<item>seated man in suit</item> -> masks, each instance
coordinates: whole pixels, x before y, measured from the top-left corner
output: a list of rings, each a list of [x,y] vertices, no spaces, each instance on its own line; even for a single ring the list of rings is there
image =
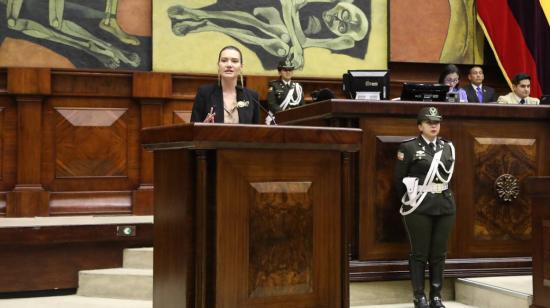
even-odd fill
[[[539,99],[537,98],[530,97],[531,78],[528,74],[524,73],[519,73],[513,77],[512,82],[512,89],[513,91],[506,95],[498,97],[498,103],[507,104],[539,104]]]
[[[495,91],[493,88],[483,85],[484,77],[483,69],[479,66],[473,66],[470,70],[468,75],[471,85],[464,88],[465,92],[466,91],[468,102],[476,102],[480,103],[491,102],[496,102],[496,96]]]

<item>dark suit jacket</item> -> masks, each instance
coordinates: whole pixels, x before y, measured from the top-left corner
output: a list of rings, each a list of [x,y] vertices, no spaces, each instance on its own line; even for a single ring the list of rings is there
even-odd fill
[[[490,102],[496,102],[497,100],[496,94],[494,89],[490,87],[483,85],[482,84],[483,99],[483,103]],[[479,102],[475,89],[470,85],[468,85],[464,87],[465,92],[466,91],[468,102],[475,102],[479,103]]]
[[[223,96],[221,86],[214,84],[199,87],[196,95],[191,117],[191,122],[203,122],[212,107],[214,107],[214,111],[216,114],[214,119],[216,123],[223,123],[224,119]],[[239,108],[237,108],[239,116],[239,123],[244,124],[257,124],[259,121],[259,113],[258,106],[259,102],[258,98],[258,94],[254,91],[238,86],[237,87],[237,101],[249,101],[248,106]]]

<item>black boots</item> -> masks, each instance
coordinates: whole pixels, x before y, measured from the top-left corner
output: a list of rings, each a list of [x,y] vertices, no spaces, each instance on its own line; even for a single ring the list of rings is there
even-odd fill
[[[424,280],[425,262],[420,261],[414,259],[412,254],[409,259],[409,266],[414,297],[413,301],[415,308],[429,308],[428,302],[424,293]]]
[[[445,308],[445,306],[443,305],[440,297],[432,297],[430,301],[430,303],[429,307],[432,308]]]
[[[446,308],[442,303],[441,296],[441,292],[443,284],[443,275],[445,262],[445,258],[441,258],[441,259],[429,262],[430,291],[430,308]]]
[[[415,294],[414,300],[413,298],[414,307],[417,308],[430,308],[430,307],[426,298],[425,295],[420,296],[422,297],[417,298]]]

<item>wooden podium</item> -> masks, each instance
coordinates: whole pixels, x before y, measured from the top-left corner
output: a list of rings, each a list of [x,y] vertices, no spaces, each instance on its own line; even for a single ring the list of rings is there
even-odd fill
[[[347,241],[343,231],[345,222],[349,217],[347,196],[350,184],[349,153],[358,150],[362,135],[360,129],[350,129],[245,125],[195,124],[143,129],[142,142],[147,149],[154,151],[155,216],[154,237],[154,289],[153,304],[154,308],[193,307],[261,308],[266,307],[349,307]]]
[[[545,176],[543,177],[531,177],[527,179],[525,187],[532,200],[532,227],[533,231],[532,248],[533,254],[532,258],[533,268],[533,295],[532,308],[550,308],[550,177]]]

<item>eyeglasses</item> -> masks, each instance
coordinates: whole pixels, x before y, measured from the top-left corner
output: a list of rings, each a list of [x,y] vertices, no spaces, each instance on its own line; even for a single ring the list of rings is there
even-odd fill
[[[455,83],[459,82],[459,79],[457,78],[448,78],[444,79],[444,82],[447,83]]]

